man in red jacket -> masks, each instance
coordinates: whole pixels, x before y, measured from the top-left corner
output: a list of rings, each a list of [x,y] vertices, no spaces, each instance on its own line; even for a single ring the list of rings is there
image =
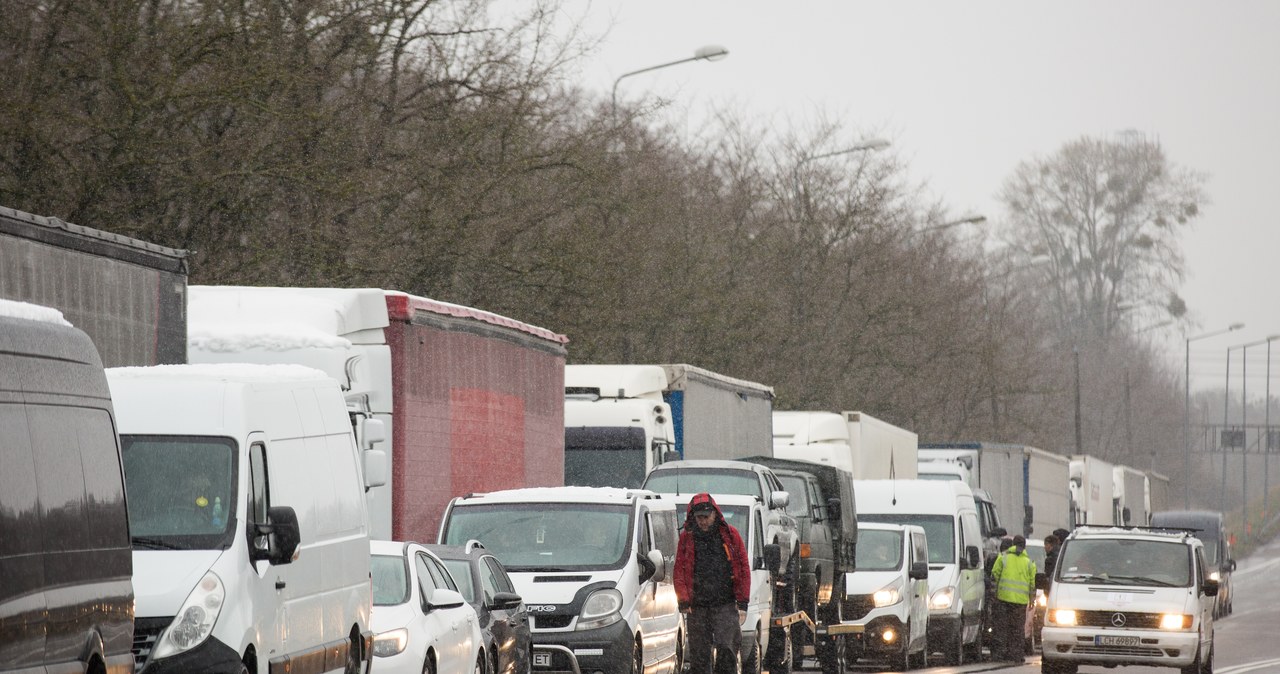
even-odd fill
[[[726,522],[714,499],[707,493],[694,495],[688,506],[686,520],[679,537],[673,579],[681,612],[685,614],[688,631],[690,674],[709,674],[712,670],[712,650],[716,648],[714,674],[738,674],[741,643],[741,628],[750,595],[750,567],[745,545],[737,529]]]

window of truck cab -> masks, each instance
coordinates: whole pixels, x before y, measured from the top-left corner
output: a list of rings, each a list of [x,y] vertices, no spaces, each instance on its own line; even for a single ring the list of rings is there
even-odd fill
[[[124,466],[130,533],[136,549],[224,549],[230,546],[234,534],[238,476],[237,444],[232,438],[158,435],[123,435],[121,439],[121,452]]]

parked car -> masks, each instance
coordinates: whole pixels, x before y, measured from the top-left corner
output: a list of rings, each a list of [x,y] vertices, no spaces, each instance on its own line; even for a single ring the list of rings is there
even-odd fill
[[[459,591],[476,612],[488,661],[487,674],[523,674],[532,668],[532,638],[528,615],[521,596],[515,592],[514,586],[501,562],[478,541],[472,539],[463,546],[431,545],[426,546],[438,556],[458,584]]]
[[[409,674],[486,674],[487,658],[476,612],[460,592],[457,584],[440,559],[423,545],[414,542],[370,541],[373,594],[372,626],[375,633],[373,644],[376,671]]]

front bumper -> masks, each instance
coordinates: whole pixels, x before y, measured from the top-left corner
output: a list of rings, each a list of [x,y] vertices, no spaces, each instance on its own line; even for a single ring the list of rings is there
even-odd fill
[[[910,636],[907,632],[907,625],[901,621],[897,615],[883,614],[878,615],[874,613],[865,620],[857,622],[863,625],[862,632],[849,635],[849,646],[856,657],[861,658],[866,657],[881,658],[900,654],[909,647]],[[893,638],[885,639],[886,634],[891,634]]]
[[[633,638],[627,621],[621,620],[609,626],[594,630],[554,632],[534,632],[533,637],[533,673],[538,674],[590,674],[594,672],[608,672],[629,671],[633,652]]]
[[[1065,627],[1045,626],[1041,632],[1043,657],[1045,661],[1053,661],[1110,666],[1121,665],[1139,665],[1169,667],[1185,666],[1195,661],[1200,635],[1196,632],[1178,632],[1154,630],[1120,630],[1085,627]],[[1104,638],[1121,637],[1136,638],[1138,643],[1122,644],[1103,644]]]
[[[189,650],[164,658],[147,660],[141,672],[148,674],[238,674],[241,670],[241,658],[235,650],[210,636],[204,642]]]

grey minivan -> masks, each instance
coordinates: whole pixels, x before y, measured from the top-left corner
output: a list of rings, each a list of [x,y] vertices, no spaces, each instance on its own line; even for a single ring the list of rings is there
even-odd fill
[[[1151,527],[1191,530],[1204,544],[1205,565],[1211,569],[1210,578],[1218,582],[1219,588],[1214,611],[1214,618],[1225,617],[1233,612],[1233,598],[1231,576],[1236,567],[1236,561],[1232,558],[1230,537],[1226,529],[1223,513],[1216,511],[1162,511],[1152,514]]]
[[[0,670],[107,672],[133,672],[132,641],[134,622],[131,552],[121,458],[109,390],[98,353],[88,335],[67,323],[55,309],[0,299],[0,477]]]

